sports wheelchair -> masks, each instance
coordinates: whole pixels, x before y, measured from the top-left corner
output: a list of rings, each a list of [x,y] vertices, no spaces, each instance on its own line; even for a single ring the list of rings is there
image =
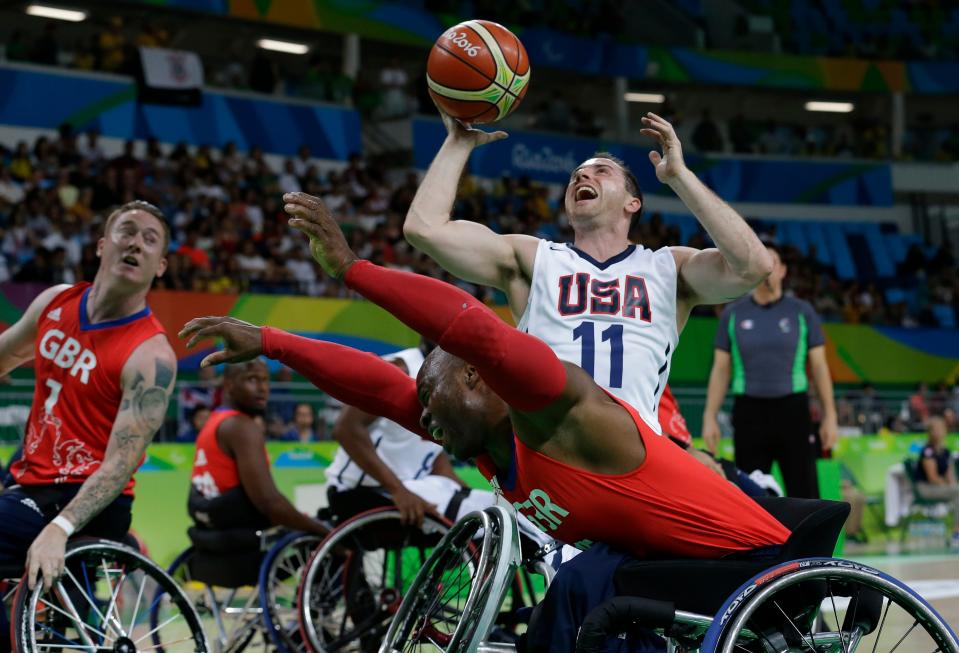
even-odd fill
[[[187,596],[164,570],[135,548],[117,542],[92,538],[77,538],[69,542],[66,551],[64,573],[46,592],[40,582],[32,591],[27,586],[21,569],[0,569],[5,606],[10,605],[12,647],[19,653],[46,653],[72,650],[96,653],[131,653],[146,651],[173,653],[207,653],[210,649],[198,615]]]
[[[301,577],[297,606],[302,637],[311,653],[330,653],[338,651],[376,651],[415,578],[452,525],[450,521],[426,515],[421,526],[417,527],[402,524],[398,509],[384,506],[367,510],[339,524],[314,553]],[[542,589],[525,570],[508,578],[506,593],[490,623],[490,639],[514,641],[516,627],[523,620],[522,613],[538,601],[537,591]],[[473,530],[462,548],[450,554],[459,563],[444,576],[445,584],[468,590],[482,553],[490,547],[483,534]],[[472,608],[460,591],[455,600],[446,605],[442,621],[434,623],[434,638],[443,640],[451,635],[462,615]],[[553,569],[541,561],[543,575],[552,575]],[[549,552],[548,548],[539,552],[538,561]],[[533,543],[524,542],[530,550]]]
[[[239,528],[211,530],[194,528],[188,531],[193,544],[175,558],[168,570],[169,575],[181,586],[192,601],[205,628],[214,653],[237,653],[247,647],[259,635],[265,648],[273,647],[280,653],[297,653],[302,647],[294,612],[296,591],[301,573],[312,551],[321,541],[320,536],[274,528],[260,530]],[[154,627],[162,622],[161,603],[155,601],[150,612],[150,622]]]
[[[866,565],[830,557],[849,509],[847,504],[815,500],[762,498],[760,503],[793,532],[775,560],[633,560],[620,565],[613,580],[618,595],[591,611],[580,628],[576,646],[577,653],[597,653],[606,649],[609,638],[629,634],[640,627],[663,636],[667,651],[783,653],[787,652],[924,651],[959,653],[959,642],[948,624],[925,600],[901,582]],[[447,533],[415,578],[385,636],[380,652],[438,650],[447,653],[516,650],[514,646],[491,642],[488,636],[511,578],[520,560],[513,509],[496,506],[465,516]],[[462,619],[449,625],[450,602],[463,600]],[[467,555],[472,538],[482,532],[483,543],[476,555]],[[449,624],[446,638],[435,637],[440,627]],[[448,581],[468,577],[468,586]],[[535,611],[530,627],[537,625]]]

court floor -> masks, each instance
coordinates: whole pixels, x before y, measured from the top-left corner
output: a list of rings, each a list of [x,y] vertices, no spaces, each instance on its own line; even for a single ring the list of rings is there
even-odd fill
[[[844,555],[843,557],[854,560],[881,570],[903,581],[915,590],[933,606],[954,629],[959,627],[959,552],[938,554],[868,555]]]

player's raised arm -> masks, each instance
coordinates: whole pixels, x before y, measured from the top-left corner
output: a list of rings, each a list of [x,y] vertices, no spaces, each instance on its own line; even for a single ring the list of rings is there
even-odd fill
[[[521,275],[528,276],[535,255],[537,240],[531,236],[519,235],[499,235],[485,226],[475,222],[450,219],[459,181],[471,152],[475,147],[507,137],[505,131],[488,132],[466,127],[440,110],[448,135],[421,183],[408,212],[404,224],[404,234],[412,245],[427,254],[453,275],[471,282],[494,287],[507,291],[512,280]]]
[[[79,530],[91,519],[98,514],[122,492],[141,462],[147,447],[163,423],[176,375],[176,358],[164,334],[158,334],[142,343],[127,360],[121,376],[122,398],[101,465],[82,485],[76,495],[59,514],[75,530]],[[44,584],[48,587],[63,569],[65,545],[69,534],[59,524],[51,523],[36,538],[27,555],[28,584],[33,588],[38,570],[42,573]]]
[[[231,317],[218,316],[192,319],[179,333],[179,337],[188,339],[188,349],[204,338],[220,338],[224,343],[224,349],[209,355],[201,361],[201,367],[223,363],[240,363],[263,355],[281,362],[307,378],[317,387],[338,400],[372,414],[384,417],[423,437],[429,437],[419,423],[421,407],[417,398],[415,381],[397,367],[376,356],[337,344],[302,337],[268,327],[260,327]]]
[[[45,289],[35,298],[21,317],[11,326],[0,334],[0,375],[5,375],[20,365],[32,359],[34,354],[34,345],[37,332],[38,321],[44,310],[58,294],[71,286],[62,284]]]
[[[658,179],[669,186],[692,212],[716,244],[718,248],[699,250],[683,247],[672,247],[678,270],[680,297],[691,305],[723,303],[741,296],[756,286],[772,272],[773,262],[762,242],[741,216],[702,182],[684,163],[681,144],[671,124],[656,114],[649,113],[642,120],[644,127],[640,132],[655,139],[662,149],[662,154],[654,150],[649,155]]]

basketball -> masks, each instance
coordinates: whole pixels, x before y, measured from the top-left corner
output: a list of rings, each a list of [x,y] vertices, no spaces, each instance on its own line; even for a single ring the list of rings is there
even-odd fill
[[[515,110],[525,95],[530,77],[530,64],[525,48],[517,37],[502,25],[486,20],[470,20],[451,27],[438,38],[429,55],[427,66],[427,81],[430,95],[440,108],[453,117],[468,123],[491,123],[502,119]]]

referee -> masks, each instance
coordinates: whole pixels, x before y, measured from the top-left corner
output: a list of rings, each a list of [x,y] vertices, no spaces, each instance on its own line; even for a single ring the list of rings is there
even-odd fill
[[[819,431],[822,450],[831,449],[839,436],[832,384],[827,365],[820,319],[808,302],[784,295],[782,285],[787,270],[777,251],[769,247],[774,263],[773,273],[749,295],[726,306],[721,316],[715,342],[714,360],[709,380],[703,420],[703,434],[707,449],[715,454],[721,436],[717,416],[730,383],[734,401],[732,415],[736,465],[748,473],[757,469],[769,474],[773,460],[778,462],[788,495],[794,497],[819,498],[816,465],[818,453],[809,410],[807,365],[824,411]]]

